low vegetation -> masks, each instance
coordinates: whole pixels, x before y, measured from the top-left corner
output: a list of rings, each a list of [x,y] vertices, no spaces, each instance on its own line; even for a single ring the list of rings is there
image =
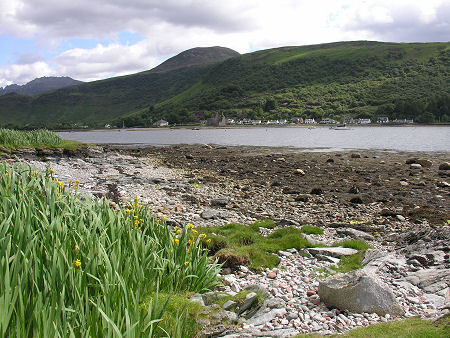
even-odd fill
[[[77,194],[78,181],[65,183],[54,178],[51,167],[43,174],[23,165],[10,166],[2,163],[0,169],[0,280],[0,335],[26,337],[85,336],[157,336],[161,334],[172,336],[183,336],[189,325],[187,308],[176,308],[169,311],[169,317],[163,315],[170,309],[170,298],[157,295],[169,294],[174,295],[205,291],[214,287],[219,282],[215,279],[220,266],[209,262],[206,250],[201,244],[205,237],[192,226],[181,229],[170,229],[163,220],[155,219],[147,209],[134,200],[125,210],[114,210],[106,199],[92,200]],[[172,325],[165,326],[168,320]],[[176,313],[176,319],[170,316]]]
[[[394,337],[399,338],[435,338],[450,337],[450,320],[447,316],[447,318],[436,323],[418,318],[411,318],[400,321],[394,321],[387,323],[382,323],[352,330],[347,333],[340,335],[333,335],[329,337],[355,338],[370,338],[374,337],[381,338],[390,338]],[[314,337],[318,338],[323,336],[311,334],[302,334],[295,337],[296,338],[310,338]]]
[[[278,265],[280,261],[279,257],[274,254],[281,250],[285,250],[290,248],[301,249],[310,246],[310,243],[304,238],[300,229],[292,227],[287,227],[275,230],[266,237],[261,234],[259,228],[274,228],[274,222],[266,220],[255,222],[249,226],[240,224],[229,224],[224,226],[216,227],[201,228],[201,231],[205,233],[211,241],[207,244],[209,249],[224,266],[232,268],[238,265],[247,264],[251,270],[259,271],[265,268],[272,268]]]
[[[31,131],[22,131],[7,129],[0,129],[0,146],[11,149],[27,148],[52,148],[75,149],[87,145],[74,141],[64,140],[57,134],[51,131],[42,129]]]

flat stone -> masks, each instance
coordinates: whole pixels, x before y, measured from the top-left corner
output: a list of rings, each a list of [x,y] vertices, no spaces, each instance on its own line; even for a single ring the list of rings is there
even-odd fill
[[[271,321],[272,320],[278,316],[284,316],[287,312],[285,308],[281,308],[283,309],[272,309],[271,311],[264,313],[257,314],[253,317],[251,319],[247,320],[247,324],[250,324],[256,326],[264,324]]]
[[[367,240],[374,240],[374,236],[363,231],[358,230],[351,228],[337,228],[336,231],[338,234],[347,235],[354,238],[359,238]]]
[[[230,300],[228,300],[228,301],[224,303],[223,308],[223,309],[228,311],[229,310],[234,307],[236,307],[237,303],[237,302]]]
[[[204,219],[209,219],[218,218],[220,214],[220,211],[212,209],[206,209],[208,210],[204,210],[201,214],[201,217]]]
[[[308,250],[312,255],[319,254],[339,258],[343,256],[350,256],[358,253],[358,251],[350,248],[336,247],[323,248],[319,247],[320,248],[309,248]]]

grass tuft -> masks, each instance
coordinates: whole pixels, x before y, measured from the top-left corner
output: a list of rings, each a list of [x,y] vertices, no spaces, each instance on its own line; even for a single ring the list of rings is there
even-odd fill
[[[323,229],[320,228],[315,226],[308,225],[304,225],[303,227],[302,225],[301,232],[302,232],[309,235],[314,234],[322,234],[324,233]]]
[[[372,247],[362,240],[342,240],[344,241],[340,241],[333,244],[334,247],[341,246],[345,248],[349,248],[354,249],[360,251],[364,251],[368,249],[372,248]]]

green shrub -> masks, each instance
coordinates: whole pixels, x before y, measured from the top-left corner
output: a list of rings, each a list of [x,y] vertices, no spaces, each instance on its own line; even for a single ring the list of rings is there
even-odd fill
[[[342,240],[344,241],[337,242],[333,244],[334,247],[341,246],[345,248],[350,248],[361,251],[364,251],[372,247],[365,242],[366,241],[360,240]]]

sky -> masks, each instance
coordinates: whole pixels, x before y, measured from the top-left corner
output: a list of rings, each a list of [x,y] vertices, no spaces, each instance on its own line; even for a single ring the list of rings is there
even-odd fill
[[[69,76],[80,81],[90,81],[139,72],[153,68],[165,60],[185,50],[196,47],[221,46],[231,48],[241,53],[283,46],[296,46],[340,41],[369,40],[392,42],[430,42],[450,40],[450,0],[236,0],[15,0],[0,0],[0,88],[13,83],[23,84],[35,78],[45,76]]]

